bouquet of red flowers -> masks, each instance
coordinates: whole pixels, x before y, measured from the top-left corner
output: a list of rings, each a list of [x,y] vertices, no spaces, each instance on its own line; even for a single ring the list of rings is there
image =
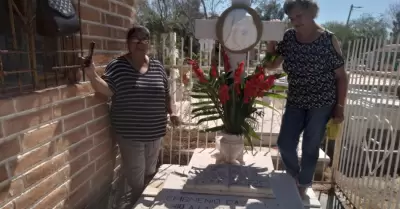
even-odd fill
[[[262,117],[262,111],[258,111],[255,105],[260,105],[274,109],[270,105],[260,100],[264,97],[285,98],[285,95],[270,92],[275,89],[282,89],[282,87],[273,85],[275,80],[285,76],[285,74],[266,75],[264,71],[263,64],[257,66],[256,70],[248,76],[244,70],[244,61],[237,65],[236,71],[231,71],[231,67],[229,63],[229,57],[223,52],[224,72],[220,73],[215,63],[211,67],[209,75],[206,75],[199,66],[197,62],[193,60],[188,60],[198,81],[193,87],[191,97],[195,99],[206,99],[191,104],[194,108],[192,110],[193,118],[200,118],[197,123],[200,124],[209,121],[222,120],[222,125],[206,129],[209,132],[222,131],[228,134],[244,136],[252,147],[251,138],[253,137],[259,139],[259,137],[255,132],[254,128],[257,123],[257,115]],[[268,58],[262,61],[268,61]],[[271,59],[271,56],[266,56]]]

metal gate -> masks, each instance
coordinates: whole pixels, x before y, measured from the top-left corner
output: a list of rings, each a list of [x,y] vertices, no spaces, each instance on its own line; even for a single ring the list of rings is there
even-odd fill
[[[395,209],[400,208],[400,179],[398,175],[400,171],[399,165],[400,155],[400,94],[399,81],[400,77],[398,64],[400,56],[400,49],[399,39],[393,41],[384,37],[380,38],[357,40],[349,43],[347,53],[346,67],[349,77],[349,87],[347,97],[347,104],[345,108],[345,121],[342,127],[342,136],[336,140],[334,163],[334,181],[340,192],[354,208],[371,209]]]

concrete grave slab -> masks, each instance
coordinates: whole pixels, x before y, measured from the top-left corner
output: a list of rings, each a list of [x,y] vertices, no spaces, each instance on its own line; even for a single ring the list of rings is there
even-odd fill
[[[270,182],[274,190],[277,195],[277,199],[261,198],[243,197],[224,195],[199,194],[183,193],[181,190],[186,182],[185,177],[173,174],[169,175],[163,189],[156,198],[154,205],[150,208],[159,209],[169,208],[190,209],[209,209],[213,208],[224,209],[233,209],[231,208],[239,209],[243,208],[266,209],[304,209],[303,205],[298,194],[295,187],[294,182],[281,182],[284,181],[288,181],[283,176],[287,175],[283,173],[273,173],[272,176],[274,183]],[[287,191],[288,185],[292,183],[292,189],[291,187],[292,193]]]

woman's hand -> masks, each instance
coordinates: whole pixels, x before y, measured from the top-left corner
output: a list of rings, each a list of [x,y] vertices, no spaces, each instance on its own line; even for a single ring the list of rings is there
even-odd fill
[[[178,116],[172,115],[170,116],[170,120],[172,124],[174,127],[179,126],[182,124],[181,120]]]
[[[333,122],[337,124],[339,124],[343,122],[344,120],[344,106],[340,105],[336,105],[333,112]]]
[[[95,72],[95,68],[96,68],[93,61],[91,60],[90,66],[86,67],[87,58],[85,57],[81,57],[81,61],[83,67],[84,65],[84,71],[86,75],[87,75],[89,79],[93,79],[94,78],[96,74]]]

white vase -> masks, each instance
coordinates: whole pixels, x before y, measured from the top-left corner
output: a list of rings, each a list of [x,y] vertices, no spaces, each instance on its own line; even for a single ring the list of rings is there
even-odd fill
[[[239,164],[244,164],[243,156],[244,148],[244,143],[241,135],[234,135],[223,133],[219,134],[221,135],[216,136],[216,147],[219,152],[217,156],[216,157],[216,163]]]

